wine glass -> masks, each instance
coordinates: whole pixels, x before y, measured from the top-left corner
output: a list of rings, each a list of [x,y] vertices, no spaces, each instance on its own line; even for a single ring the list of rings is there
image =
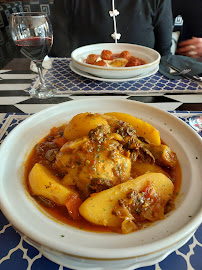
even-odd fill
[[[30,94],[33,97],[43,99],[53,97],[55,92],[55,89],[46,85],[42,70],[42,63],[45,56],[49,53],[52,46],[53,40],[52,26],[46,13],[40,12],[20,12],[11,14],[10,19],[10,28],[12,36],[16,46],[20,47],[21,53],[35,63],[38,71],[40,82],[38,86],[31,89]]]
[[[201,115],[193,116],[189,118],[189,124],[198,132],[202,132],[202,113]]]

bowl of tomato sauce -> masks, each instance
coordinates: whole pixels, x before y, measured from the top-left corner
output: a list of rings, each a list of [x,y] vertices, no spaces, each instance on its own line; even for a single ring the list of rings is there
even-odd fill
[[[154,70],[158,70],[160,59],[160,54],[156,51],[150,48],[138,45],[132,44],[104,43],[102,44],[97,44],[84,46],[76,49],[72,52],[71,56],[72,62],[75,67],[80,70],[91,74],[95,76],[104,78],[113,79],[135,78],[136,77],[146,75],[150,76]]]

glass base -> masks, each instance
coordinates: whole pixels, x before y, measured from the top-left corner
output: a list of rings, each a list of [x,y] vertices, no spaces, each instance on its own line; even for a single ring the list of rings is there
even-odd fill
[[[194,116],[189,118],[189,123],[196,131],[201,132],[202,130],[202,115],[197,115],[199,116]]]
[[[41,99],[45,99],[49,98],[54,97],[56,93],[56,89],[52,87],[50,87],[44,84],[39,84],[39,86],[35,88],[32,88],[29,92],[31,97]]]

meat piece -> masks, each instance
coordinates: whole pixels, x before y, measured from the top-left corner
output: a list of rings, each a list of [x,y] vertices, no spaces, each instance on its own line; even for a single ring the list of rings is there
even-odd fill
[[[143,147],[139,149],[139,153],[138,158],[141,160],[145,163],[153,163],[151,164],[155,163],[155,159],[151,152],[146,148]]]
[[[128,61],[131,57],[131,55],[129,51],[123,51],[119,56],[119,58],[126,58]]]
[[[38,202],[47,207],[52,208],[55,206],[55,203],[49,199],[41,195],[34,195],[34,196]]]
[[[56,149],[50,149],[52,150],[48,150],[45,155],[45,158],[49,161],[54,161],[56,158],[56,154],[58,150]]]
[[[94,54],[90,54],[90,56],[89,54],[86,60],[86,63],[90,64],[94,64],[97,60],[98,59],[98,55]]]
[[[76,141],[77,142],[72,141],[67,143],[67,144],[76,146],[67,148],[68,147],[64,145],[60,152],[56,155],[56,159],[55,164],[56,168],[66,176],[62,182],[65,185],[69,185],[73,182],[85,197],[89,196],[89,194],[95,190],[99,190],[98,185],[101,185],[100,189],[103,189],[101,180],[93,189],[93,191],[90,187],[92,179],[102,179],[106,181],[110,179],[111,184],[114,185],[125,181],[130,178],[131,164],[130,158],[127,156],[126,152],[123,148],[121,143],[114,138],[116,138],[122,141],[122,137],[118,134],[106,134],[105,137],[101,131],[102,128],[98,128],[92,132],[90,136],[92,139],[88,138],[84,140],[81,137],[80,142]]]
[[[108,131],[107,127],[104,125],[100,125],[102,126],[98,126],[97,128],[90,130],[90,131],[88,135],[91,140],[101,142],[104,140],[104,135],[106,135]]]
[[[99,192],[107,189],[111,187],[112,187],[112,181],[109,180],[111,179],[97,178],[93,178],[91,181],[89,186],[90,190],[94,191],[95,192]]]
[[[37,155],[41,155],[40,154],[44,153],[44,147],[45,149],[44,144],[45,143],[38,143],[40,144],[36,144],[35,149]]]
[[[113,55],[111,51],[109,50],[103,50],[101,53],[101,58],[105,60],[113,60]]]
[[[45,141],[47,142],[43,142],[39,143],[35,146],[35,150],[37,155],[44,155],[48,150],[57,149],[57,145],[53,142]]]
[[[115,126],[115,131],[113,132],[119,133],[122,137],[131,136],[135,134],[136,132],[134,128],[130,125],[127,123],[123,121],[119,120],[117,123],[116,128]]]
[[[142,222],[146,220],[150,221],[154,221],[165,218],[164,217],[164,205],[156,195],[157,194],[152,194],[152,190],[150,195],[146,192],[142,192],[138,193],[138,192],[133,191],[129,193],[128,193],[126,198],[124,199],[119,199],[118,203],[113,211],[113,214],[120,217],[124,219],[128,217],[129,218],[131,219],[131,214],[133,218],[133,220],[137,225]]]
[[[157,145],[148,144],[144,143],[144,147],[148,149],[151,152],[155,159],[158,164],[162,166],[168,167],[172,167],[176,166],[177,158],[176,153],[171,150],[171,148],[166,145],[160,144],[162,145],[156,146]]]
[[[126,65],[126,67],[138,66],[142,64],[141,63],[139,59],[134,57],[131,57]]]

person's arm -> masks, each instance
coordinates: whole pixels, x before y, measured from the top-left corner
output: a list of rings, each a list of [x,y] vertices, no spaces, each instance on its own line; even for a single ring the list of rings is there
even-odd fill
[[[193,58],[197,58],[202,57],[202,38],[196,37],[192,37],[194,38],[183,41],[178,44],[179,46],[178,50],[177,51],[178,54],[188,56]]]
[[[169,0],[157,0],[156,3],[156,13],[153,22],[155,37],[155,49],[160,52],[161,55],[171,54],[170,48],[171,50],[172,39],[173,19],[171,5],[171,1]]]
[[[50,54],[51,56],[60,57],[70,57],[71,53],[71,18],[72,20],[71,12],[72,0],[54,0],[54,1],[51,13],[51,21],[53,29],[53,45]]]

